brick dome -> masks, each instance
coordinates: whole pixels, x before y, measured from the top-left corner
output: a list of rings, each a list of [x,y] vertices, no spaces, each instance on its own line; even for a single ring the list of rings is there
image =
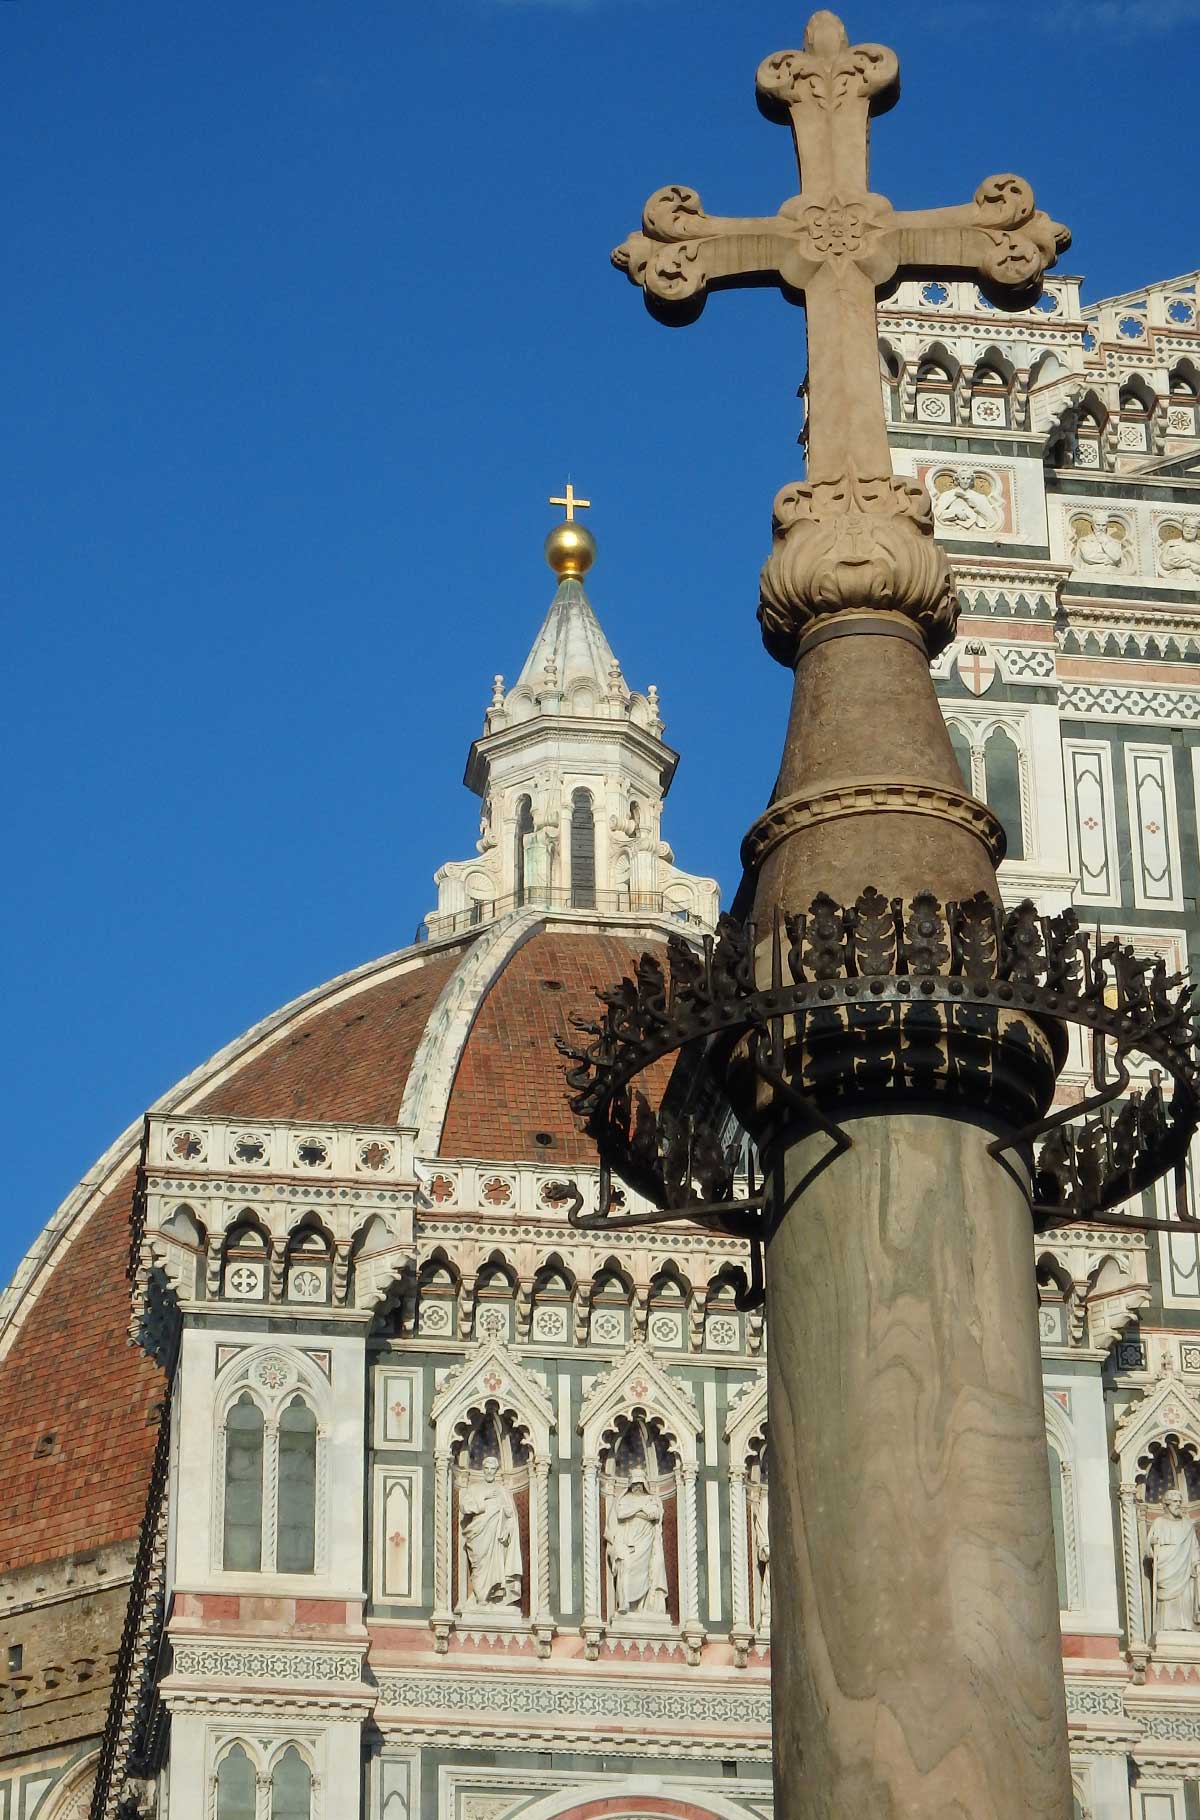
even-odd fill
[[[156,1109],[216,1116],[418,1126],[417,1155],[588,1164],[595,1153],[568,1110],[554,1035],[569,1032],[571,1016],[594,1013],[596,991],[622,975],[648,946],[661,946],[666,931],[622,917],[620,932],[598,928],[595,919],[521,911],[466,940],[409,949],[329,982],[250,1030],[164,1096]],[[35,1243],[0,1306],[0,1402],[7,1415],[0,1433],[0,1573],[134,1543],[142,1520],[164,1386],[160,1371],[128,1339],[131,1222],[142,1129],[140,1121],[127,1130],[59,1210]]]

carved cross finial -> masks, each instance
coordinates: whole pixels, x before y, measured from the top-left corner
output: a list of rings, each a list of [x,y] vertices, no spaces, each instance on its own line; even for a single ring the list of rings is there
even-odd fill
[[[591,508],[591,500],[576,497],[572,484],[568,481],[565,491],[565,496],[549,498],[548,503],[555,506],[561,506],[565,508],[565,515],[567,523],[573,523],[576,510]]]
[[[711,290],[776,283],[789,300],[806,304],[809,343],[807,482],[783,489],[775,501],[775,546],[763,573],[759,613],[768,650],[789,665],[814,618],[849,607],[884,607],[907,614],[922,629],[931,657],[952,638],[957,611],[948,565],[934,544],[929,498],[916,483],[894,478],[878,375],[876,292],[903,276],[971,276],[1002,307],[1025,308],[1039,296],[1044,273],[1069,243],[1069,232],[1036,209],[1030,185],[1010,174],[987,178],[967,205],[903,212],[868,187],[869,120],[893,106],[899,95],[898,58],[880,44],[851,45],[840,19],[825,10],[810,18],[801,50],[776,53],[759,66],[756,94],[764,114],[791,126],[802,186],[772,217],[710,217],[695,190],[673,185],[649,197],[641,227],[613,253],[613,261],[642,290],[650,312],[671,325],[695,320]]]

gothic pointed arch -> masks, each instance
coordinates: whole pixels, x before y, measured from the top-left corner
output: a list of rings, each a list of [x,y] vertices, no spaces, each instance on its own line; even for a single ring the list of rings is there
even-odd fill
[[[1127,1619],[1127,1647],[1144,1659],[1150,1655],[1155,1628],[1150,1586],[1144,1564],[1149,1519],[1147,1493],[1162,1492],[1162,1464],[1168,1459],[1174,1468],[1191,1461],[1197,1469],[1196,1488],[1200,1491],[1200,1399],[1165,1359],[1162,1370],[1140,1399],[1132,1403],[1115,1424],[1113,1454],[1118,1464],[1120,1533]]]
[[[1044,1397],[1051,1489],[1052,1516],[1061,1611],[1078,1610],[1085,1606],[1081,1558],[1078,1541],[1078,1497],[1076,1467],[1076,1437],[1073,1423],[1063,1404],[1048,1392]]]
[[[89,1752],[83,1760],[75,1764],[48,1795],[44,1805],[38,1808],[39,1815],[44,1815],[44,1820],[87,1820],[101,1755],[98,1750]]]
[[[606,1432],[610,1431],[618,1415],[631,1414],[640,1408],[662,1418],[669,1436],[677,1443],[683,1460],[692,1467],[698,1464],[697,1441],[702,1429],[696,1405],[688,1387],[657,1361],[648,1346],[634,1345],[593,1384],[582,1404],[579,1421],[585,1459],[599,1455]]]
[[[490,1341],[469,1354],[444,1377],[430,1408],[429,1420],[434,1429],[436,1449],[449,1445],[456,1424],[474,1405],[493,1400],[502,1414],[511,1419],[526,1436],[535,1455],[549,1457],[551,1435],[557,1427],[553,1406],[542,1379],[522,1363],[501,1343]]]
[[[686,1781],[666,1783],[660,1776],[622,1778],[618,1792],[610,1781],[599,1780],[594,1786],[577,1787],[568,1792],[558,1790],[523,1810],[522,1820],[597,1820],[600,1815],[609,1820],[747,1820],[748,1808],[714,1793],[709,1787],[694,1788]]]
[[[434,1610],[431,1622],[437,1650],[445,1652],[453,1629],[480,1627],[533,1630],[540,1654],[548,1654],[555,1627],[550,1606],[550,1542],[549,1537],[551,1436],[558,1424],[543,1380],[496,1340],[479,1346],[447,1374],[432,1402],[428,1419],[434,1431]],[[479,1560],[487,1546],[487,1584],[483,1584]]]
[[[698,1662],[704,1635],[699,1613],[697,1498],[699,1416],[689,1388],[658,1362],[646,1344],[635,1344],[588,1390],[578,1422],[582,1436],[584,1616],[581,1624],[587,1656],[595,1658],[603,1635],[672,1635],[683,1639],[689,1661]]]
[[[731,1400],[724,1429],[728,1450],[731,1583],[733,1599],[733,1620],[730,1633],[738,1666],[745,1666],[750,1649],[757,1639],[765,1642],[769,1634],[770,1604],[770,1571],[767,1498],[767,1391],[765,1370],[760,1368]]]

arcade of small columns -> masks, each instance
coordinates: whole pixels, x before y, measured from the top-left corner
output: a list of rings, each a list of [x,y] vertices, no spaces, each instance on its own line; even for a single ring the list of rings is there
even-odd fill
[[[183,1527],[181,1583],[210,1586],[278,1579],[274,1512],[266,1510],[263,1553],[253,1577],[225,1570],[222,1533],[230,1409],[248,1394],[262,1409],[269,1500],[277,1497],[280,1414],[300,1399],[315,1422],[311,1586],[354,1583],[343,1562],[359,1553],[368,1513],[333,1515],[330,1487],[358,1481],[371,1440],[363,1377],[372,1378],[377,1499],[373,1601],[387,1610],[421,1607],[441,1650],[453,1633],[526,1631],[544,1654],[563,1625],[580,1630],[594,1659],[607,1636],[669,1645],[695,1664],[707,1637],[728,1634],[739,1666],[764,1649],[769,1623],[768,1470],[763,1311],[738,1309],[747,1263],[740,1243],[699,1233],[631,1236],[619,1259],[565,1226],[549,1169],[412,1158],[396,1128],[261,1126],[250,1132],[227,1120],[154,1123],[151,1146],[169,1173],[149,1175],[135,1321],[150,1344],[169,1304],[205,1311],[221,1330],[210,1388],[183,1400],[184,1432],[215,1490],[212,1510]],[[1108,1497],[1080,1483],[1105,1452],[1100,1366],[1151,1297],[1143,1237],[1067,1230],[1035,1242],[1047,1376],[1047,1434],[1060,1485],[1060,1543],[1067,1614],[1115,1594],[1118,1561],[1103,1575],[1095,1567],[1096,1527],[1113,1529]],[[1151,1574],[1183,1531],[1171,1532],[1176,1490],[1191,1516],[1200,1508],[1200,1390],[1167,1349],[1138,1378],[1117,1428],[1119,1564],[1131,1657],[1139,1673],[1154,1656],[1200,1658],[1200,1602],[1193,1621],[1176,1597],[1164,1624]],[[728,1379],[719,1523],[697,1480],[717,1441],[695,1399],[700,1379]],[[1083,1439],[1052,1385],[1055,1358],[1095,1362],[1086,1380],[1101,1438]],[[561,1507],[572,1479],[579,1485],[582,1608],[563,1600]],[[731,1568],[728,1628],[705,1622],[701,1561],[727,1553]],[[400,1597],[393,1597],[388,1490],[393,1469],[410,1514],[399,1540],[412,1558]],[[555,1374],[581,1353],[596,1367],[569,1415]],[[433,1535],[423,1550],[413,1485],[433,1468]],[[360,1317],[332,1348],[318,1338],[331,1312]],[[314,1162],[323,1152],[343,1182],[313,1183]],[[393,1435],[386,1412],[400,1396],[410,1427]],[[256,1333],[278,1313],[291,1331]],[[394,1185],[366,1189],[362,1179],[383,1173]],[[436,1364],[428,1399],[421,1387],[430,1355]],[[574,1174],[594,1196],[594,1172]]]

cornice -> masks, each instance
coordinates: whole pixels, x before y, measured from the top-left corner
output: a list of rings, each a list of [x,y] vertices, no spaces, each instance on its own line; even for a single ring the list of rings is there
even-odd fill
[[[1016,584],[1054,595],[1064,586],[1072,572],[1071,566],[1046,560],[1032,561],[1026,558],[1005,558],[993,556],[976,559],[956,553],[952,560],[952,571],[960,592],[964,586],[1007,589]]]
[[[666,797],[679,762],[679,754],[659,737],[626,717],[550,715],[537,714],[476,738],[470,747],[464,777],[465,786],[479,796],[485,794],[488,774],[498,753],[510,753],[549,737],[559,746],[573,747],[595,746],[599,743],[629,745],[659,772],[662,794]]]

